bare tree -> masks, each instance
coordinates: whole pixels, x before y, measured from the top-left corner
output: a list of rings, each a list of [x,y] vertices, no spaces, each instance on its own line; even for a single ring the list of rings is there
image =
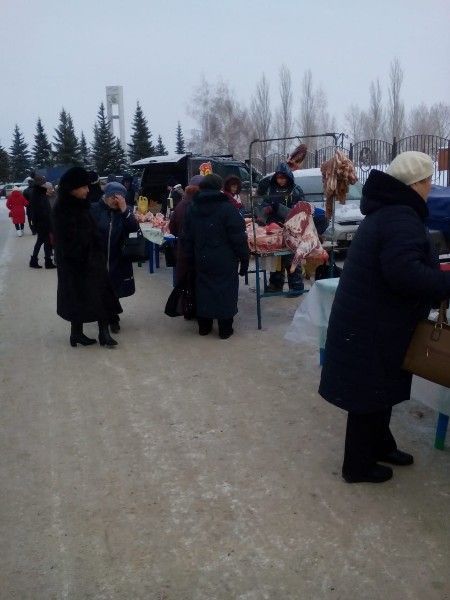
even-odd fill
[[[382,91],[379,79],[372,81],[369,88],[370,98],[368,111],[364,115],[364,128],[363,135],[368,139],[378,139],[382,137],[384,122],[384,113],[382,99]]]
[[[276,137],[288,137],[292,135],[293,125],[293,119],[292,110],[293,102],[292,81],[290,71],[286,65],[282,65],[279,74],[280,81],[279,90],[281,103],[276,118]],[[286,156],[289,143],[285,140],[284,140],[278,144],[278,151],[284,156]]]
[[[240,106],[233,93],[225,82],[220,82],[212,87],[204,78],[194,90],[192,100],[187,112],[197,121],[198,128],[192,130],[187,145],[190,150],[207,154],[220,153],[230,153],[242,158],[247,156],[248,146],[251,133],[247,111]]]
[[[347,128],[353,143],[363,140],[362,139],[364,127],[364,123],[366,116],[364,112],[356,105],[352,104],[347,111],[345,115],[346,128]]]
[[[410,112],[408,122],[408,133],[411,135],[433,135],[445,138],[449,137],[450,123],[450,105],[442,103],[433,104],[430,108],[424,102],[413,108]]]
[[[312,72],[309,68],[305,73],[303,78],[302,87],[301,103],[299,123],[300,129],[302,135],[310,135],[315,134],[317,130],[316,109],[316,99],[313,86]]]
[[[405,127],[405,110],[403,101],[401,99],[401,89],[403,81],[403,72],[398,58],[395,58],[390,67],[390,82],[388,90],[389,101],[388,112],[388,133],[392,138],[396,136],[397,140],[403,136]]]
[[[256,87],[255,93],[251,101],[250,113],[253,127],[255,134],[258,139],[266,139],[270,137],[272,120],[272,114],[270,104],[270,89],[268,81],[264,73]],[[270,149],[269,143],[260,144],[261,159],[262,158],[264,171],[266,171],[267,161],[267,155]]]
[[[450,105],[442,102],[434,104],[430,107],[430,120],[432,124],[433,130],[433,134],[445,138],[450,138]]]

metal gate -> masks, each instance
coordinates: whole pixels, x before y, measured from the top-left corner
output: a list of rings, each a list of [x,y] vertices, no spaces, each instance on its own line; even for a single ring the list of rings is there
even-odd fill
[[[386,141],[377,139],[369,139],[351,145],[350,152],[350,156],[356,168],[359,180],[363,183],[365,182],[371,169],[375,168],[384,172],[394,156],[394,145]]]
[[[437,185],[450,186],[450,139],[432,135],[412,135],[399,140],[393,144],[397,147],[394,149],[397,154],[407,151],[418,151],[428,154],[433,160],[435,169],[433,179],[433,183]]]

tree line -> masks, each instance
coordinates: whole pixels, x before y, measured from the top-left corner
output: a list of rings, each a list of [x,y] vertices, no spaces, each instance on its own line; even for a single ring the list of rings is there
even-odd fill
[[[113,173],[122,173],[126,171],[130,163],[152,155],[168,155],[167,150],[160,134],[155,145],[146,117],[138,101],[132,123],[131,143],[127,144],[127,152],[122,146],[121,142],[112,132],[105,110],[104,103],[100,104],[93,130],[93,141],[89,146],[83,132],[77,137],[71,115],[63,107],[59,115],[59,122],[54,132],[53,140],[50,141],[40,118],[37,119],[34,143],[30,150],[18,125],[14,129],[12,143],[8,151],[0,145],[0,181],[20,181],[33,171],[59,165],[76,165],[97,171],[101,175]],[[185,143],[180,121],[176,129],[176,153],[181,154],[185,152]]]
[[[345,131],[354,142],[375,138],[390,140],[412,134],[428,134],[448,138],[450,134],[450,105],[440,102],[428,106],[423,103],[414,107],[407,113],[402,96],[404,74],[399,60],[395,59],[390,63],[389,77],[384,88],[378,78],[371,82],[369,89],[369,104],[364,109],[352,103],[346,110],[343,122],[338,124],[335,116],[330,113],[326,94],[322,86],[315,84],[311,70],[306,70],[303,75],[299,94],[295,94],[290,70],[284,65],[279,69],[278,92],[278,103],[272,107],[270,83],[264,73],[257,83],[250,102],[246,105],[239,102],[230,86],[223,82],[212,84],[204,79],[194,90],[188,111],[196,123],[196,128],[192,131],[187,145],[190,150],[208,153],[232,153],[240,158],[248,157],[249,140],[294,136],[300,132],[303,136],[316,135],[324,132]],[[263,166],[270,152],[286,155],[288,149],[295,145],[282,141],[275,144],[261,144],[256,148]],[[309,150],[313,150],[319,145],[326,145],[330,143],[322,139],[308,141]]]

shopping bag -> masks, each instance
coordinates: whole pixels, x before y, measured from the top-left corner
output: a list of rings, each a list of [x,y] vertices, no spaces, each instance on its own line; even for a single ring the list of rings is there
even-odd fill
[[[450,388],[450,327],[447,322],[446,313],[447,301],[441,303],[437,321],[433,321],[429,319],[420,321],[415,331],[407,351],[403,364],[403,369],[407,371],[430,381],[441,385]]]
[[[129,235],[124,241],[122,247],[122,256],[133,262],[145,263],[147,261],[148,257],[146,245],[146,241],[140,229],[139,228],[138,232],[129,234]]]

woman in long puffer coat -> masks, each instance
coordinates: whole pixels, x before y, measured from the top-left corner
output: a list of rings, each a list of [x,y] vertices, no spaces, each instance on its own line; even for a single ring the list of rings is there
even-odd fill
[[[89,211],[88,191],[89,177],[87,171],[80,167],[73,167],[64,174],[59,182],[58,197],[53,212],[54,232],[57,263],[58,284],[57,297],[57,312],[60,317],[71,322],[70,342],[72,346],[93,344],[97,340],[89,338],[83,334],[83,324],[97,321],[99,329],[99,341],[102,346],[112,347],[118,343],[110,336],[108,323],[111,318],[123,311],[112,287],[106,267],[106,260],[101,239],[95,222]]]
[[[29,203],[23,195],[18,188],[13,188],[11,193],[6,202],[6,206],[9,210],[9,215],[12,221],[15,226],[17,234],[21,238],[23,235],[25,220],[25,208]]]
[[[134,216],[132,208],[126,204],[126,188],[118,182],[111,182],[106,185],[103,198],[91,205],[90,211],[96,223],[101,238],[104,254],[106,258],[106,266],[114,291],[119,298],[127,297],[135,294],[135,286],[132,261],[122,255],[122,247],[129,234],[139,230],[139,225]],[[120,331],[119,314],[112,316],[109,321],[110,329],[114,334]]]
[[[373,169],[364,185],[361,211],[365,216],[352,242],[338,286],[330,317],[319,392],[324,399],[348,412],[344,458],[342,474],[347,482],[382,482],[392,478],[392,469],[377,462],[399,465],[412,465],[413,456],[398,449],[389,427],[393,405],[409,399],[412,376],[401,367],[417,323],[427,316],[432,305],[450,297],[450,273],[440,272],[425,225],[427,210],[426,200],[430,189],[434,166],[430,156],[417,152],[404,152],[395,158],[386,173]]]
[[[225,194],[221,193],[222,180],[218,175],[206,175],[199,185],[200,191],[194,196],[192,204],[186,214],[183,241],[187,258],[195,271],[196,285],[196,308],[200,335],[206,335],[211,332],[214,318],[218,320],[220,338],[225,339],[233,335],[233,318],[238,311],[237,306],[239,282],[238,274],[244,276],[248,269],[249,259],[249,251],[244,220]]]

